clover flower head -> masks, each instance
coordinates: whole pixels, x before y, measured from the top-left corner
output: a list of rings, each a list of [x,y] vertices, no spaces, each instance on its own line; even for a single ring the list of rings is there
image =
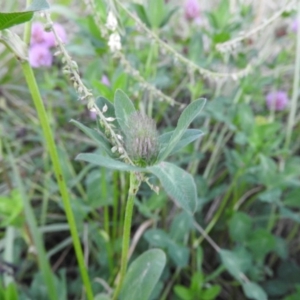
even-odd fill
[[[195,20],[199,19],[200,11],[200,7],[198,1],[199,0],[186,0],[184,7],[185,17],[188,20]]]
[[[266,104],[269,110],[275,109],[273,110],[279,111],[284,110],[287,106],[289,102],[288,96],[286,92],[284,91],[280,91],[274,91],[267,94],[266,99]]]
[[[39,44],[43,44],[45,42],[44,35],[45,32],[42,23],[38,22],[36,22],[32,24],[31,31],[31,45]]]
[[[31,35],[31,45],[42,44],[46,47],[50,48],[55,46],[56,45],[55,38],[53,32],[48,32],[44,30],[44,28],[43,24],[39,22],[36,22],[32,24]],[[57,34],[63,43],[67,42],[67,37],[66,32],[62,25],[55,23],[53,26]]]
[[[130,115],[128,122],[129,129],[126,134],[125,147],[129,155],[137,165],[141,166],[150,165],[154,162],[157,156],[158,152],[158,135],[155,121],[149,117],[140,112],[135,112]]]
[[[66,32],[64,28],[61,24],[57,23],[56,22],[53,26],[54,29],[60,39],[62,43],[66,43],[67,41],[67,36]],[[45,39],[47,44],[49,48],[56,46],[56,40],[54,35],[53,32],[49,32],[45,31]]]
[[[109,36],[109,38],[108,45],[112,53],[113,52],[121,50],[122,46],[121,45],[121,39],[119,34],[118,33],[114,33]]]
[[[30,65],[34,68],[43,67],[50,67],[52,64],[53,58],[52,54],[48,48],[43,44],[37,44],[32,46],[31,46],[29,50],[29,61]]]

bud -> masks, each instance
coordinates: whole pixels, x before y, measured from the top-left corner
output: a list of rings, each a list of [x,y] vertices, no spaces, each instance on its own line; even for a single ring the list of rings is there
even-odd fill
[[[102,109],[103,114],[104,113],[107,112],[108,108],[109,107],[105,104]]]
[[[130,115],[128,122],[128,132],[126,132],[126,138],[125,143],[126,149],[130,157],[137,165],[142,166],[150,165],[154,163],[158,153],[158,135],[155,122],[154,120],[145,115],[140,112],[135,112]]]

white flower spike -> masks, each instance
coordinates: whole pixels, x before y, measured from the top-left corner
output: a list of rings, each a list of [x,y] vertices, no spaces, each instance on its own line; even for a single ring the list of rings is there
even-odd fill
[[[118,33],[114,33],[112,34],[111,34],[109,38],[108,45],[110,48],[111,52],[113,52],[121,50],[122,46],[121,48],[121,39],[119,34]]]
[[[112,11],[110,11],[107,18],[106,27],[112,31],[116,31],[118,23],[116,18]]]

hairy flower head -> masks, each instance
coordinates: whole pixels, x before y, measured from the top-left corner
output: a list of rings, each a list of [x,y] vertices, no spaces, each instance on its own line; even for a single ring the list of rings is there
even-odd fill
[[[150,165],[154,163],[158,153],[158,135],[155,121],[147,116],[140,112],[135,112],[130,115],[128,123],[128,132],[126,132],[125,146],[128,153],[130,157],[137,165],[142,166]]]
[[[200,6],[198,2],[198,0],[186,0],[185,5],[184,3],[185,18],[188,20],[196,20],[198,17],[199,19],[200,11]]]
[[[38,45],[43,45],[46,47],[51,48],[55,46],[56,45],[54,33],[45,31],[44,26],[41,22],[36,22],[32,24],[31,35],[31,45],[35,45],[40,44]],[[67,37],[66,32],[62,25],[55,23],[53,26],[57,34],[63,43],[67,42]]]
[[[37,44],[29,48],[29,60],[30,64],[33,68],[44,67],[50,67],[52,64],[53,58],[51,53],[49,49],[42,44],[41,45]]]
[[[287,106],[289,102],[288,96],[286,92],[284,91],[275,91],[268,93],[266,97],[266,103],[269,110],[275,109],[273,110],[279,111],[284,110]]]

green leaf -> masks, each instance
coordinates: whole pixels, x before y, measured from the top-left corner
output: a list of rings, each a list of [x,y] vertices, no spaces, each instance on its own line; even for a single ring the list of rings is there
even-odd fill
[[[218,285],[213,285],[211,286],[207,289],[203,291],[202,292],[202,296],[203,300],[212,300],[216,299],[216,298],[219,294],[221,291],[221,287]]]
[[[126,134],[129,128],[128,127],[128,120],[131,114],[135,112],[136,111],[134,106],[132,102],[129,98],[122,90],[118,89],[115,94],[114,100],[115,110],[115,115],[122,131]]]
[[[300,188],[297,188],[291,191],[286,195],[285,196],[283,202],[284,205],[294,208],[298,208],[299,210],[300,206],[299,196],[300,194]]]
[[[6,288],[5,293],[5,300],[18,300],[19,298],[17,288],[15,284],[16,283],[11,282]]]
[[[276,245],[274,250],[275,252],[281,259],[286,260],[288,257],[289,252],[287,242],[285,239],[276,236],[275,239]]]
[[[201,292],[204,282],[204,275],[203,273],[198,271],[199,272],[195,272],[192,277],[190,286],[190,290],[193,291],[193,294],[196,294]]]
[[[238,212],[234,214],[229,223],[229,229],[230,235],[233,241],[240,242],[244,242],[248,237],[251,231],[252,225],[252,221],[250,217],[244,213]]]
[[[31,4],[25,11],[21,12],[10,12],[6,13],[0,12],[0,30],[6,29],[16,25],[21,24],[27,22],[32,18],[35,11],[44,10],[49,8],[49,5],[46,0],[33,0]]]
[[[8,13],[0,13],[0,30],[6,29],[16,25],[24,23],[30,21],[33,16],[33,12],[29,11],[27,12]]]
[[[108,107],[106,113],[105,111],[105,116],[108,117],[115,117],[115,111],[113,103],[109,101],[109,100],[104,97],[100,96],[101,97],[97,97],[97,99],[95,101],[96,104],[101,111],[105,105]]]
[[[22,224],[24,220],[23,221],[23,216],[20,214],[23,212],[24,206],[22,200],[21,194],[16,190],[12,190],[10,195],[8,196],[0,196],[0,227],[5,227],[11,225],[17,226],[17,225],[21,227]]]
[[[103,149],[105,150],[108,155],[112,155],[111,148],[109,141],[99,132],[86,126],[79,122],[73,119],[69,122],[73,124],[81,130],[89,137],[94,141]]]
[[[145,252],[140,256],[133,262],[131,264],[126,274],[123,287],[121,293],[120,300],[148,300],[160,277],[165,266],[166,262],[166,255],[162,250],[158,249],[152,249]]]
[[[177,267],[182,268],[186,267],[188,265],[189,257],[189,248],[186,247],[178,244],[170,240],[169,244],[168,245],[168,253]]]
[[[241,282],[242,280],[241,274],[251,267],[251,258],[247,251],[235,251],[237,252],[222,249],[219,253],[223,264],[229,273],[237,280]]]
[[[282,193],[281,189],[277,188],[271,188],[273,189],[269,189],[263,192],[259,195],[259,199],[264,202],[271,203],[280,203],[280,200]]]
[[[281,206],[280,209],[280,214],[283,218],[287,218],[294,221],[294,222],[299,223],[300,223],[300,214],[298,213],[296,213],[289,209],[283,206]]]
[[[163,160],[170,154],[182,137],[191,123],[201,111],[204,105],[206,100],[201,98],[191,103],[185,108],[180,117],[178,121],[177,126],[173,133],[167,146],[161,150],[158,157],[158,161],[162,161]]]
[[[173,164],[165,162],[162,162],[157,165],[151,166],[146,169],[158,177],[163,187],[167,193],[178,205],[189,213],[193,213],[196,211],[197,201],[197,197],[196,186],[193,177],[188,173],[182,169]]]
[[[179,8],[180,7],[176,7],[174,8],[173,8],[166,13],[164,17],[164,18],[160,24],[160,28],[164,26],[168,23],[170,19],[173,15]]]
[[[147,16],[147,14],[143,5],[135,3],[132,3],[131,5],[135,11],[142,22],[146,24],[150,29],[151,26],[149,20]]]
[[[243,283],[243,291],[247,298],[257,300],[268,300],[267,295],[263,289],[257,284],[253,282],[246,282],[248,283]]]
[[[144,235],[145,239],[149,242],[149,244],[155,247],[158,247],[163,248],[167,247],[171,240],[167,233],[161,229],[150,229],[146,231]]]
[[[174,291],[177,296],[182,300],[193,300],[193,295],[191,291],[187,288],[183,286],[179,285],[177,285],[174,287]]]
[[[265,255],[275,248],[276,244],[276,242],[275,238],[268,230],[261,228],[256,230],[255,230],[247,240],[247,244],[249,248],[257,260],[261,260],[264,259]]]
[[[203,135],[203,132],[201,130],[195,129],[187,129],[173,149],[170,153],[170,155],[171,155],[177,152],[186,146],[199,138]],[[158,137],[158,140],[161,147],[166,147],[169,142],[171,138],[174,133],[174,131],[170,131],[170,132],[165,133]]]
[[[165,17],[166,13],[165,12],[165,7],[164,0],[147,0],[148,3],[146,12],[147,16],[152,28],[159,28],[160,25]]]
[[[143,171],[143,169],[130,165],[129,165],[125,163],[100,154],[90,153],[81,153],[74,159],[84,161],[100,166],[115,170],[126,171]]]
[[[169,231],[170,236],[172,240],[183,244],[187,237],[191,229],[194,228],[193,221],[189,214],[184,211],[182,211],[177,215],[173,218],[170,230]]]
[[[111,297],[109,295],[102,293],[96,295],[94,300],[111,300]]]
[[[31,4],[30,4],[26,10],[36,11],[49,9],[50,7],[47,1],[45,0],[32,0]]]

